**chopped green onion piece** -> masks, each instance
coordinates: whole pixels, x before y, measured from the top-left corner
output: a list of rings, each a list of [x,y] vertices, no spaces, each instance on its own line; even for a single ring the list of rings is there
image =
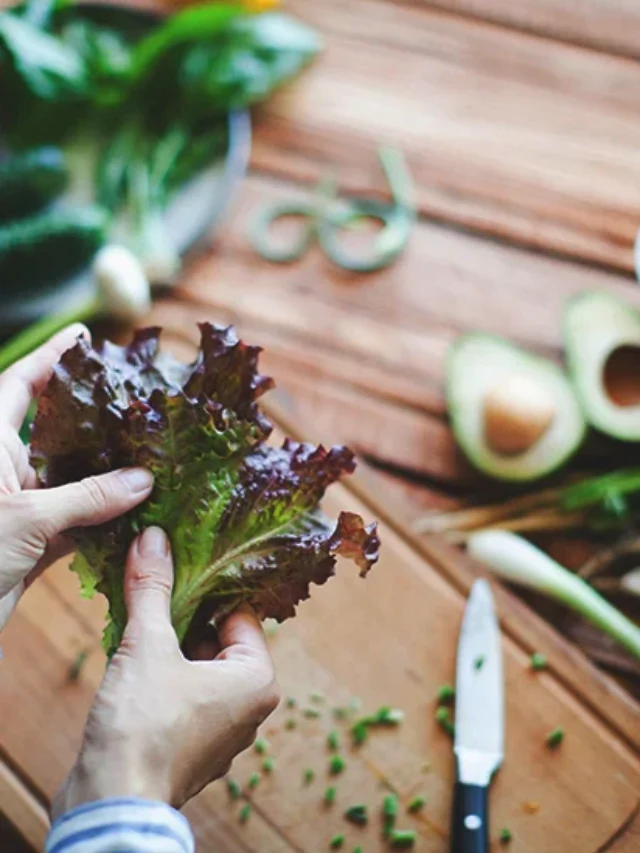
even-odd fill
[[[230,798],[234,800],[239,798],[242,792],[241,785],[235,780],[230,777],[227,781],[227,785],[228,791]]]
[[[312,768],[307,768],[304,772],[304,785],[308,785],[312,783],[315,777],[315,772]]]
[[[312,692],[310,695],[310,702],[317,704],[322,704],[325,702],[325,698],[323,694],[319,692]]]
[[[331,839],[330,844],[330,849],[337,849],[342,848],[346,838],[345,834],[337,834]]]
[[[270,773],[275,769],[275,758],[268,756],[270,757],[265,758],[264,763],[263,761],[262,767],[265,772]]]
[[[507,828],[501,828],[499,836],[499,840],[501,844],[508,844],[512,839],[512,832]]]
[[[345,819],[362,827],[368,823],[368,817],[367,806],[364,804],[358,804],[348,808],[344,813]]]
[[[339,749],[340,745],[340,739],[338,731],[332,730],[329,734],[327,738],[327,744],[329,748],[334,751]]]
[[[391,848],[406,848],[411,847],[415,844],[417,837],[417,833],[412,830],[403,830],[393,829],[389,835],[389,840]]]
[[[437,701],[439,705],[447,705],[451,704],[454,700],[455,696],[455,690],[450,684],[444,684],[438,688],[437,694]]]
[[[249,778],[248,783],[248,787],[252,789],[256,787],[260,781],[260,776],[258,772],[253,772]]]
[[[333,715],[336,720],[345,720],[348,715],[348,710],[343,707],[337,707],[333,709]]]
[[[383,706],[372,716],[370,725],[396,725],[404,720],[404,714],[401,710],[385,706]]]
[[[306,708],[303,712],[303,716],[310,719],[314,719],[321,716],[320,712],[314,708]]]
[[[422,809],[426,803],[425,797],[418,795],[413,798],[408,805],[407,810],[410,814],[416,813]]]
[[[296,699],[293,697],[288,697],[286,700],[286,707],[291,709],[292,708],[296,707]]]
[[[351,730],[352,737],[355,745],[362,745],[367,740],[368,734],[368,724],[362,720],[354,724]]]
[[[292,730],[296,728],[297,724],[296,720],[291,718],[285,722],[285,729],[290,730]]]
[[[475,658],[474,663],[474,669],[478,671],[481,670],[484,664],[486,659],[484,655],[479,655]]]
[[[546,669],[548,665],[547,659],[545,655],[541,653],[534,653],[530,659],[530,663],[531,667],[534,671],[538,671]]]
[[[356,846],[358,847],[354,848],[353,853],[363,853],[363,849],[362,846]]]
[[[550,732],[546,739],[546,743],[551,749],[558,747],[562,742],[564,738],[564,731],[561,727],[557,727],[557,728]]]
[[[324,795],[324,800],[325,804],[329,805],[333,804],[336,798],[337,792],[337,788],[334,786],[330,786],[326,788]]]
[[[435,718],[438,723],[443,730],[444,731],[451,736],[453,736],[455,732],[455,728],[453,723],[450,718],[450,712],[449,707],[441,706],[436,709]]]
[[[249,803],[245,803],[241,808],[239,812],[239,819],[241,823],[246,823],[251,813],[251,806]]]
[[[385,795],[382,806],[383,822],[383,831],[384,835],[389,836],[393,829],[398,811],[399,807],[399,801],[397,796],[393,793]]]
[[[258,754],[262,755],[266,753],[269,749],[269,745],[267,741],[262,738],[258,738],[254,744],[254,749]]]
[[[332,775],[337,775],[343,772],[346,767],[346,761],[340,754],[335,754],[331,756],[329,763],[329,770]]]

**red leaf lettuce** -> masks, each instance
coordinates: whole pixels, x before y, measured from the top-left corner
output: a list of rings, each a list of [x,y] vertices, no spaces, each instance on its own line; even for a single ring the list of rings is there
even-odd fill
[[[155,474],[154,492],[142,506],[109,524],[70,531],[78,550],[73,566],[80,578],[84,596],[92,596],[97,588],[109,600],[109,621],[104,633],[104,647],[111,655],[120,643],[127,619],[123,591],[123,570],[127,551],[137,532],[152,524],[164,528],[171,541],[175,570],[171,620],[182,642],[197,613],[218,620],[244,601],[254,606],[261,616],[281,620],[294,615],[297,603],[309,596],[310,583],[323,584],[333,573],[338,554],[355,560],[363,577],[377,559],[379,543],[375,524],[366,527],[359,515],[343,512],[334,527],[317,510],[327,486],[355,467],[353,454],[345,447],[322,448],[286,440],[280,449],[264,443],[272,427],[257,407],[257,399],[274,384],[256,371],[260,349],[240,342],[233,329],[201,324],[201,348],[193,364],[185,365],[158,350],[159,328],[141,329],[127,348],[108,343],[96,351],[82,338],[63,356],[39,402],[31,438],[31,458],[43,486],[51,487],[124,466],[143,465]]]

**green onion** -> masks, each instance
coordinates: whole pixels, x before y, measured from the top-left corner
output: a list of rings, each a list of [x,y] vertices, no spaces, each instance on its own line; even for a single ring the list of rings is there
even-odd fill
[[[249,778],[248,783],[248,787],[252,789],[256,788],[260,781],[260,774],[254,771]]]
[[[355,745],[362,745],[367,740],[368,734],[368,724],[363,721],[359,721],[352,726],[351,731],[352,737]]]
[[[314,708],[305,708],[302,715],[306,718],[313,719],[317,718],[321,716],[320,712]]]
[[[499,842],[502,844],[508,844],[512,839],[512,832],[507,828],[501,828],[499,835]]]
[[[426,803],[425,797],[418,795],[413,798],[410,802],[407,808],[407,811],[412,814],[419,812],[423,808]]]
[[[344,813],[345,819],[360,826],[366,825],[368,822],[368,815],[367,806],[364,804],[358,804],[348,808]]]
[[[345,834],[337,834],[331,839],[330,844],[330,849],[337,849],[342,848],[346,838]]]
[[[227,787],[230,798],[234,800],[240,798],[242,791],[240,784],[235,780],[230,777],[227,781]]]
[[[439,687],[436,695],[437,701],[439,705],[445,705],[452,704],[455,698],[455,691],[453,687],[449,684],[445,684]]]
[[[557,748],[562,742],[564,738],[564,731],[561,727],[557,727],[557,728],[550,732],[547,737],[546,740],[547,745],[552,749]]]
[[[340,745],[340,739],[338,731],[332,730],[329,734],[327,738],[327,742],[328,748],[334,751],[339,749]]]
[[[246,823],[251,813],[251,806],[249,803],[245,803],[241,808],[239,812],[239,819],[241,823]]]
[[[272,773],[275,768],[275,758],[268,756],[263,762],[262,767],[265,773]]]
[[[333,709],[333,715],[336,720],[345,720],[348,715],[348,710],[343,707],[337,707]]]
[[[547,668],[548,664],[547,658],[544,654],[540,653],[533,653],[530,659],[530,664],[531,668],[535,671],[539,671]]]
[[[399,802],[398,797],[393,793],[385,795],[382,806],[383,824],[383,833],[388,837],[393,829],[398,812],[399,806]]]
[[[326,805],[330,805],[334,803],[337,793],[337,788],[334,786],[330,786],[326,788],[324,795],[324,801]]]
[[[478,671],[481,670],[485,662],[485,656],[483,655],[479,655],[475,658],[474,663],[474,669]]]
[[[310,695],[310,702],[317,704],[324,704],[325,698],[323,694],[319,692],[312,692]]]
[[[312,768],[307,768],[304,772],[304,785],[308,785],[312,783],[315,777],[315,772]]]
[[[296,701],[294,697],[288,697],[286,700],[286,707],[291,709],[296,707]]]
[[[269,749],[269,745],[267,741],[262,738],[258,738],[254,744],[254,749],[258,754],[262,755],[266,753]]]
[[[505,579],[540,591],[570,607],[598,627],[636,657],[640,659],[640,628],[602,597],[585,581],[567,570],[551,558],[522,538],[506,531],[492,530],[473,534],[468,541],[468,549],[470,554]]]
[[[335,754],[331,756],[329,763],[329,770],[332,775],[337,775],[343,772],[346,767],[346,761],[340,754]]]
[[[405,713],[398,709],[386,706],[383,706],[374,713],[358,719],[351,727],[351,733],[355,745],[361,745],[367,739],[368,733],[368,729],[372,727],[397,725],[403,721]]]
[[[443,706],[436,708],[435,718],[440,727],[448,734],[452,737],[455,733],[455,728],[450,716],[450,711],[448,707]]]
[[[288,730],[292,730],[296,728],[297,724],[296,720],[291,718],[285,722],[285,729]]]
[[[363,849],[362,846],[356,846],[358,847],[354,848],[353,853],[363,853]]]
[[[392,848],[406,848],[411,847],[414,845],[417,838],[417,833],[412,830],[403,830],[393,829],[389,835],[389,843]]]

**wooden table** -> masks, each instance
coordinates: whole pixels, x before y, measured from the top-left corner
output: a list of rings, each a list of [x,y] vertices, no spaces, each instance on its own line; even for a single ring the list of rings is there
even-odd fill
[[[344,701],[347,682],[371,704],[384,698],[372,661],[385,661],[395,703],[404,701],[410,717],[399,744],[385,735],[366,756],[353,757],[359,772],[346,785],[354,796],[375,796],[380,773],[405,794],[420,784],[428,788],[433,810],[420,825],[420,850],[445,852],[451,769],[450,746],[425,719],[435,684],[451,678],[457,620],[472,570],[440,543],[418,543],[407,530],[424,508],[452,506],[480,483],[461,457],[447,427],[441,388],[446,349],[460,332],[471,329],[504,334],[534,350],[557,358],[560,353],[560,312],[566,298],[587,288],[606,288],[640,305],[631,272],[633,239],[640,220],[640,66],[637,62],[640,7],[632,0],[541,0],[534,2],[443,0],[410,3],[387,0],[289,0],[288,8],[326,33],[327,51],[298,83],[282,93],[257,115],[251,173],[215,246],[188,271],[180,291],[154,308],[152,320],[170,328],[169,345],[186,354],[193,345],[196,319],[236,323],[245,339],[264,345],[263,368],[278,379],[277,411],[311,437],[348,442],[376,467],[348,493],[339,489],[330,506],[350,503],[383,519],[388,562],[408,585],[424,582],[441,605],[431,617],[437,637],[421,644],[429,626],[407,628],[380,604],[394,584],[375,573],[364,597],[387,631],[406,632],[407,652],[390,633],[362,653],[361,673],[348,674],[339,643],[322,635],[333,612],[352,606],[362,594],[352,579],[336,581],[273,640],[285,687],[300,696],[319,686],[337,701]],[[530,794],[512,759],[498,783],[495,818],[518,828],[512,851],[592,853],[574,824],[593,814],[594,837],[616,853],[630,853],[640,845],[640,823],[633,820],[632,782],[640,764],[640,706],[512,595],[499,591],[499,605],[510,657],[510,701],[514,709],[538,702],[545,720],[557,702],[584,730],[584,755],[596,789],[598,760],[619,762],[601,807],[580,790],[584,768],[569,742],[554,768],[543,762]],[[61,565],[30,590],[2,641],[8,656],[0,673],[1,807],[37,849],[46,830],[45,804],[74,756],[82,721],[104,666],[97,640],[103,605],[79,602],[74,578]],[[273,266],[256,257],[245,240],[247,216],[258,204],[303,193],[329,168],[344,190],[375,193],[385,187],[374,149],[383,142],[402,145],[417,183],[421,216],[406,252],[392,268],[362,278],[337,271],[316,249],[292,267]],[[258,817],[240,832],[221,788],[215,786],[189,809],[203,851],[324,851],[328,829],[341,823],[273,780],[256,794]],[[569,798],[572,812],[557,815],[557,846],[553,848],[534,817],[523,817],[521,806],[555,785]],[[279,761],[300,773],[306,759],[300,740],[282,740],[283,711],[268,735],[280,749]],[[541,688],[525,678],[526,654],[537,649],[549,651],[553,668]],[[92,650],[78,684],[66,684],[67,669],[81,648]],[[427,753],[436,770],[431,781],[420,782],[413,757]],[[304,729],[309,745],[321,750],[324,727]],[[400,675],[388,663],[391,648],[408,660]],[[356,615],[352,627],[367,636],[367,616]],[[530,743],[522,732],[513,747],[527,752]],[[607,826],[623,822],[617,838],[606,837]],[[599,449],[589,448],[580,463],[592,464]],[[254,757],[243,756],[239,772],[248,772]],[[521,786],[517,801],[509,798],[509,784]],[[367,850],[386,849],[374,838]],[[421,625],[418,609],[410,625]]]

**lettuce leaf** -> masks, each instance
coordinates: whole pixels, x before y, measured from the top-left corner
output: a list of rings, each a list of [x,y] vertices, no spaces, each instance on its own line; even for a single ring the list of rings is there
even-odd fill
[[[39,402],[31,438],[31,459],[43,486],[51,487],[124,466],[141,465],[155,473],[155,487],[148,501],[127,515],[102,526],[70,531],[78,550],[73,567],[80,577],[83,595],[91,597],[97,589],[109,598],[109,619],[104,636],[105,650],[111,655],[119,645],[126,622],[122,575],[127,551],[137,532],[152,524],[162,527],[170,538],[175,566],[171,619],[182,642],[191,626],[222,618],[244,601],[254,606],[261,616],[283,620],[294,615],[297,602],[308,598],[311,583],[322,584],[332,575],[339,554],[356,562],[363,577],[377,559],[379,544],[375,523],[367,526],[357,514],[342,512],[335,525],[328,522],[317,508],[328,485],[355,469],[353,453],[345,447],[322,448],[286,440],[281,448],[265,444],[272,427],[258,407],[257,399],[274,384],[256,369],[260,349],[239,341],[233,329],[201,324],[201,346],[194,363],[186,365],[158,350],[159,328],[139,330],[127,348],[107,343],[98,351],[81,338],[62,358]]]

